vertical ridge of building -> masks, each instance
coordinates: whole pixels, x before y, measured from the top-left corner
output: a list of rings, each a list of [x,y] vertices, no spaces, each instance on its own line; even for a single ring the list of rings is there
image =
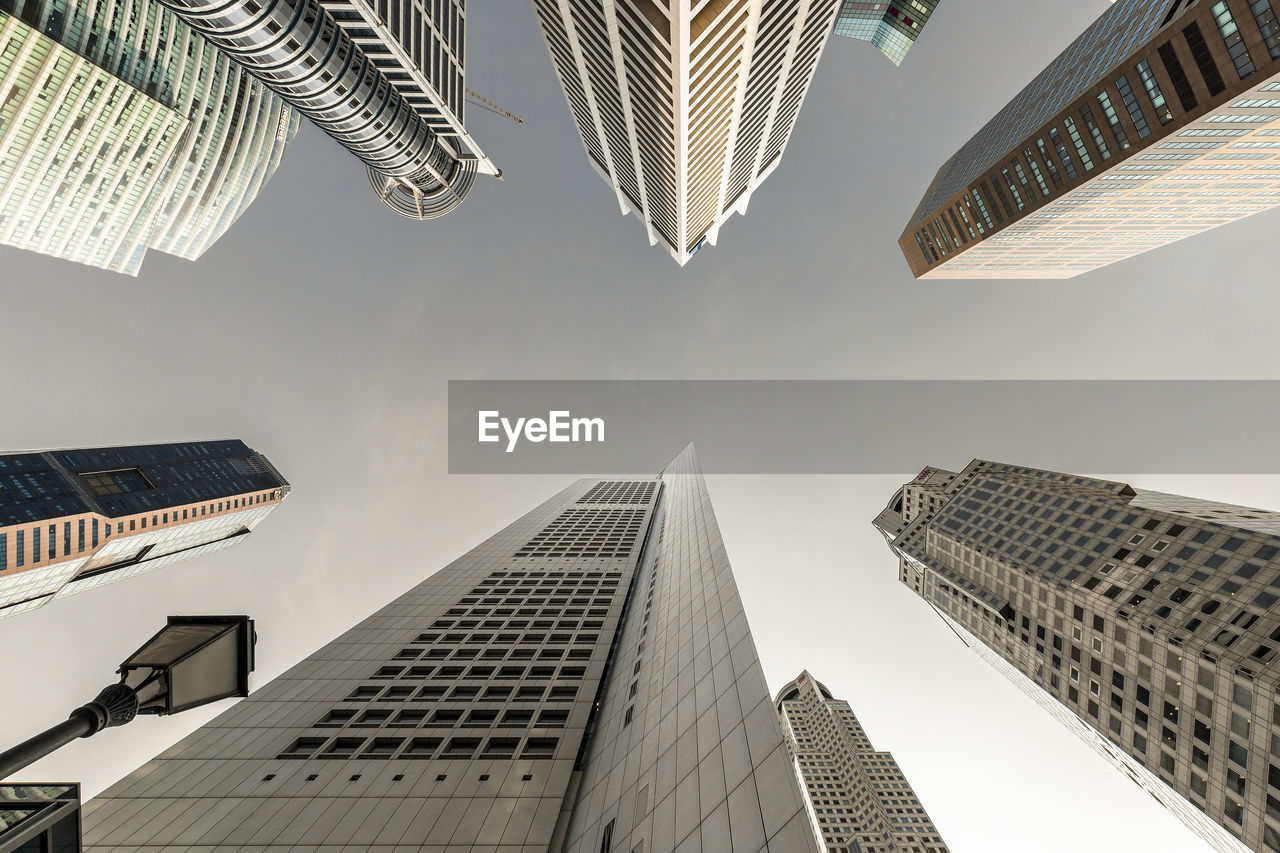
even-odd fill
[[[806,670],[779,691],[775,706],[805,792],[815,830],[828,853],[948,853],[948,848],[890,752],[876,751],[847,702],[833,698],[829,690]]]
[[[336,851],[366,850],[384,845],[435,853],[469,850],[503,853],[618,850],[666,853],[694,844],[703,853],[805,850],[803,805],[759,667],[691,446],[659,478],[580,480],[408,591],[85,805],[86,848],[117,853],[182,847],[275,851],[315,845]],[[644,694],[629,692],[641,670],[647,675]],[[637,760],[618,765],[624,743]],[[652,795],[641,810],[636,789]]]
[[[1275,666],[1280,641],[1280,513],[1134,489],[1127,484],[975,459],[960,473],[929,467],[898,491],[874,522],[899,560],[900,581],[927,601],[964,642],[1054,717],[1153,796],[1219,853],[1280,851],[1280,676]]]

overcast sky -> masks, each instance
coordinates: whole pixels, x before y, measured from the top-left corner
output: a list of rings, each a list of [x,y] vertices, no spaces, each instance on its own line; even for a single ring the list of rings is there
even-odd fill
[[[1273,212],[1071,281],[914,283],[895,242],[937,166],[1106,6],[1106,1],[945,0],[902,67],[896,69],[866,44],[832,40],[782,165],[720,237],[681,271],[617,205],[587,162],[528,5],[472,2],[468,85],[527,119],[522,127],[474,109],[469,124],[508,180],[483,180],[460,210],[435,223],[408,222],[386,211],[369,190],[362,164],[306,126],[273,181],[234,229],[197,264],[152,253],[136,280],[0,248],[4,317],[0,356],[9,367],[0,448],[20,449],[238,436],[268,455],[294,484],[294,495],[239,548],[77,596],[0,623],[8,679],[0,700],[0,743],[10,744],[57,720],[112,679],[113,668],[172,613],[247,612],[259,621],[258,685],[564,486],[566,477],[451,477],[446,474],[445,380],[462,378],[1280,378],[1275,286]],[[806,667],[854,707],[877,747],[893,751],[955,853],[1207,849],[1142,791],[1094,755],[958,642],[932,612],[896,581],[896,563],[869,522],[911,470],[894,477],[710,477],[709,483],[769,682],[775,690]],[[212,715],[209,709],[144,721],[73,744],[22,774],[29,780],[82,780],[90,796]],[[1280,477],[1140,477],[1133,485],[1280,509]],[[968,459],[921,459],[919,463],[961,467]],[[687,437],[709,448],[716,436]]]

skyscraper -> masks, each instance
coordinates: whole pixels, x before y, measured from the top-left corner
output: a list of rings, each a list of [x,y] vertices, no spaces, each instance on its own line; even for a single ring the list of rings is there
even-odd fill
[[[716,244],[721,226],[735,212],[745,213],[753,192],[779,165],[820,56],[832,30],[839,0],[735,0],[698,4],[682,0],[668,4],[629,0],[532,0],[540,25],[591,165],[614,190],[623,213],[633,212],[645,223],[650,245],[661,243],[682,266],[705,244]]]
[[[890,0],[886,2],[864,2],[860,0],[843,0],[835,25],[836,35],[870,42],[896,65],[900,64],[936,8],[938,0]]]
[[[84,0],[0,0],[0,154],[0,243],[136,276],[148,247],[195,260],[231,226],[273,174],[298,125],[292,109],[153,0],[129,0],[95,5]]]
[[[234,440],[0,454],[0,619],[45,605],[53,599],[230,547],[238,543],[289,494],[290,487],[265,457]]]
[[[805,789],[813,818],[829,853],[947,853],[948,849],[890,752],[876,751],[846,701],[834,699],[827,688],[805,671],[780,691],[775,705]]]
[[[700,850],[704,853],[817,851],[695,455],[689,447],[655,479],[580,480],[413,588],[87,804],[85,841],[89,849],[144,850],[196,845],[207,851],[249,847],[266,851],[321,844],[334,851],[375,849],[482,850],[497,853]]]
[[[901,237],[900,246],[917,278],[1068,278],[1275,206],[1280,196],[1280,25],[1273,0],[1120,0],[1112,6],[940,168]]]
[[[383,202],[400,214],[417,219],[439,218],[456,208],[468,194],[478,172],[501,176],[464,128],[465,13],[463,0],[413,0],[391,3],[362,0],[298,0],[292,3],[262,3],[257,0],[159,0],[307,117],[366,164],[369,180]]]
[[[1126,484],[977,460],[958,473],[928,468],[897,492],[874,522],[900,560],[900,580],[930,604],[963,641],[1170,810],[1217,851],[1280,851],[1280,685],[1274,663],[1280,648],[1280,514],[1136,489]]]

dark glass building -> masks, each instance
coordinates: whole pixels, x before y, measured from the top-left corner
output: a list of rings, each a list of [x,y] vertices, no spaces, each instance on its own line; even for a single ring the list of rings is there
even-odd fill
[[[288,495],[290,486],[266,458],[237,440],[64,450],[0,455],[0,619],[47,604],[51,599],[236,545]]]

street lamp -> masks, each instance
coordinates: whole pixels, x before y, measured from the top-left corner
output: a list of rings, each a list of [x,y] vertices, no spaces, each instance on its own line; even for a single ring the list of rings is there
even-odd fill
[[[246,616],[170,616],[166,626],[119,666],[120,681],[103,689],[95,699],[72,711],[69,719],[0,754],[0,780],[72,741],[132,721],[137,714],[166,714],[175,713],[233,696],[248,696],[248,674],[253,670],[256,635],[252,619]]]

